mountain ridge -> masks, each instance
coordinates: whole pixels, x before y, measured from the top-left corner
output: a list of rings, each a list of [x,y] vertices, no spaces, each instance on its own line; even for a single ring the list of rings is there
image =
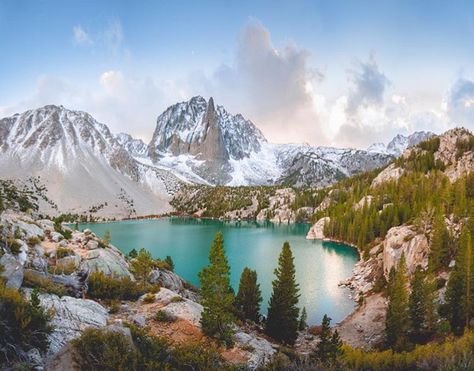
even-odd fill
[[[197,96],[169,107],[158,117],[152,140],[148,144],[125,133],[113,134],[105,124],[99,122],[86,112],[66,109],[62,106],[48,105],[0,119],[0,172],[11,178],[27,179],[39,176],[49,189],[50,196],[62,211],[83,213],[102,205],[101,216],[125,216],[162,213],[170,211],[169,200],[180,185],[186,183],[212,185],[285,185],[323,187],[348,176],[385,165],[395,157],[391,154],[365,150],[310,146],[305,144],[270,144],[257,127],[240,114],[232,115],[211,98],[207,102],[203,97]]]

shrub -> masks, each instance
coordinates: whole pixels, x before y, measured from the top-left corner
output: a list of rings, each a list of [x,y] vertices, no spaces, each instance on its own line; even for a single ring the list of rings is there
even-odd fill
[[[29,349],[36,348],[42,351],[46,350],[48,343],[47,338],[52,329],[50,325],[51,315],[40,307],[36,290],[32,292],[31,302],[24,298],[18,291],[7,288],[3,285],[0,286],[0,364],[6,364],[7,361],[11,361],[17,359],[21,351],[28,351]]]
[[[56,251],[56,258],[59,259],[69,256],[73,255],[74,254],[72,249],[68,248],[59,247]]]
[[[184,300],[185,299],[180,296],[173,296],[175,297],[171,298],[170,302],[173,303],[183,302]]]
[[[115,278],[104,274],[105,273],[98,271],[100,272],[94,272],[89,275],[88,283],[88,293],[91,298],[96,299],[106,299],[129,300],[137,300],[140,296],[144,294],[144,290],[141,285],[133,281],[128,277]]]
[[[27,244],[30,246],[34,246],[40,243],[41,242],[40,238],[36,237],[38,236],[32,236],[34,237],[29,237],[27,241]]]
[[[66,289],[61,285],[54,283],[50,277],[42,276],[40,274],[36,274],[29,270],[25,270],[24,275],[23,284],[24,286],[38,289],[40,292],[54,294],[60,296],[64,296],[66,293]]]
[[[109,312],[110,314],[114,314],[119,312],[121,307],[121,304],[119,300],[114,299],[109,302]]]
[[[155,301],[155,295],[151,293],[148,293],[144,296],[143,301],[143,302],[147,304],[154,303]]]
[[[17,239],[13,238],[8,238],[7,240],[7,244],[9,248],[11,253],[14,255],[18,255],[20,253],[21,245],[22,247],[21,243],[18,242]]]
[[[72,343],[78,356],[74,358],[84,370],[102,370],[106,371],[125,370],[136,370],[138,364],[139,354],[129,339],[121,333],[104,331],[96,329],[86,329],[82,336],[72,341]]]
[[[132,325],[127,325],[131,332],[131,339],[119,332],[109,332],[98,329],[88,329],[78,338],[72,341],[76,354],[75,359],[83,370],[99,371],[126,370],[136,371],[140,370],[223,370],[230,369],[214,348],[206,348],[197,345],[185,346],[177,346],[172,349],[166,339],[152,336],[148,334],[144,330]]]
[[[159,322],[167,322],[169,323],[174,322],[178,319],[175,316],[170,314],[165,311],[161,310],[160,310],[156,313],[155,318],[155,320]]]
[[[53,266],[48,266],[48,272],[52,274],[60,274],[69,275],[76,271],[76,267],[75,263],[71,261],[72,262],[64,263],[60,263]]]
[[[215,348],[211,347],[204,347],[196,345],[184,345],[175,347],[172,353],[171,364],[178,369],[201,370],[229,370],[233,367],[227,365]]]

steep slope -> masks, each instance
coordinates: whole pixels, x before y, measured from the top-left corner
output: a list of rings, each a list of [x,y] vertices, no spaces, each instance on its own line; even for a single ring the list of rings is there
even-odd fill
[[[186,162],[193,172],[207,181],[214,184],[225,184],[231,180],[230,172],[232,171],[229,161],[242,159],[250,156],[252,152],[260,151],[261,143],[266,141],[258,129],[250,121],[246,120],[240,115],[232,116],[221,106],[215,107],[212,97],[207,103],[202,97],[198,96],[187,102],[179,103],[170,107],[158,117],[156,128],[149,146],[149,156],[155,164],[160,163],[160,159],[164,158],[168,154],[187,157]]]
[[[0,174],[4,177],[24,180],[39,177],[46,187],[48,196],[62,212],[84,213],[93,210],[99,211],[98,215],[109,216],[127,216],[133,214],[159,213],[170,209],[168,205],[169,194],[176,180],[171,174],[139,163],[126,151],[114,137],[106,126],[98,122],[85,112],[68,110],[63,107],[50,105],[35,110],[31,110],[0,120]]]
[[[146,157],[148,153],[148,146],[140,139],[135,139],[130,135],[126,133],[120,133],[115,136],[118,143],[130,154],[135,157]]]

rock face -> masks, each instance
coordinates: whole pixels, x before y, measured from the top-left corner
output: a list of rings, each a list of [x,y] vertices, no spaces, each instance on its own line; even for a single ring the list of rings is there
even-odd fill
[[[448,131],[440,136],[440,144],[438,149],[435,153],[435,159],[440,160],[447,166],[444,172],[453,183],[455,181],[460,177],[472,171],[474,167],[474,152],[470,151],[464,153],[460,156],[458,156],[457,146],[459,142],[468,142],[472,136],[470,132],[462,128],[456,128]]]
[[[6,279],[6,286],[10,288],[19,289],[22,285],[24,273],[23,266],[13,255],[6,253],[0,259],[0,265],[3,266],[3,272],[0,273],[0,276]]]
[[[162,287],[159,292],[155,294],[155,302],[161,305],[160,309],[170,315],[188,322],[195,326],[200,327],[201,314],[203,310],[202,305],[194,301],[181,297],[182,300],[178,301],[173,301],[173,299],[180,296],[179,294],[166,288]],[[143,300],[144,296],[139,300]]]
[[[294,202],[296,195],[293,189],[289,188],[284,188],[276,191],[275,195],[269,197],[269,207],[261,210],[258,214],[256,218],[257,221],[269,221],[275,223],[294,223],[296,218],[296,214],[292,208],[292,203]]]
[[[403,175],[404,171],[405,170],[401,168],[396,166],[396,164],[391,164],[376,176],[372,182],[371,185],[372,188],[376,187],[381,184],[386,182],[399,180],[398,179]]]
[[[324,233],[324,226],[328,223],[330,222],[330,217],[324,217],[320,219],[311,227],[306,236],[306,239],[310,240],[319,239],[323,239],[325,238]]]
[[[409,274],[413,273],[419,264],[422,268],[427,268],[428,263],[429,247],[428,241],[425,235],[417,233],[415,228],[412,226],[400,226],[391,228],[387,233],[383,246],[383,262],[384,274],[387,279],[391,268],[396,267],[403,252],[405,254],[407,269]]]
[[[101,248],[90,250],[84,255],[82,257],[82,262],[80,266],[82,270],[93,272],[94,271],[101,271],[108,275],[113,275],[116,277],[123,277],[125,276],[132,277],[129,271],[129,266],[122,253],[117,249],[113,247]]]
[[[339,324],[336,327],[343,341],[347,344],[353,347],[369,350],[382,343],[384,339],[386,304],[386,299],[380,294],[374,294],[365,298],[364,304],[356,310]]]
[[[365,205],[368,209],[370,207],[374,197],[370,195],[368,195],[363,197],[362,197],[360,201],[353,206],[354,210],[360,210],[364,208]]]
[[[188,283],[179,276],[173,272],[165,270],[155,269],[150,274],[149,278],[149,282],[153,284],[159,283],[163,287],[172,291],[184,297],[197,302],[197,294],[187,288]]]
[[[84,330],[89,327],[100,328],[107,325],[108,314],[107,310],[95,301],[84,299],[78,299],[66,296],[59,298],[58,296],[49,294],[41,294],[39,297],[41,304],[45,309],[52,310],[53,315],[52,324],[54,329],[49,337],[50,343],[48,351],[49,354],[57,353],[67,342],[81,335]]]
[[[261,366],[265,365],[267,362],[271,360],[276,351],[273,347],[272,344],[265,339],[245,332],[240,331],[235,333],[234,337],[234,341],[241,346],[251,348],[251,355],[247,363],[250,369],[254,370]]]
[[[202,97],[198,96],[187,102],[179,103],[170,107],[158,117],[157,124],[152,140],[149,145],[149,155],[156,163],[167,152],[174,156],[185,155],[190,155],[199,161],[192,164],[192,170],[197,173],[200,177],[213,184],[225,184],[231,180],[230,174],[231,168],[229,160],[239,160],[245,157],[249,157],[251,152],[259,151],[261,144],[265,139],[258,129],[249,121],[244,119],[241,115],[232,116],[221,106],[215,107],[212,96],[207,103]]]

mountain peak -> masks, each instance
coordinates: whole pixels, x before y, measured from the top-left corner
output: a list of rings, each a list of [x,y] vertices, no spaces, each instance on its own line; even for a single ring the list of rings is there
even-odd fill
[[[375,143],[368,147],[366,151],[370,152],[385,153],[397,157],[401,155],[406,149],[412,147],[425,140],[426,140],[435,135],[434,133],[425,131],[416,131],[409,135],[398,134],[386,145],[383,143]]]

